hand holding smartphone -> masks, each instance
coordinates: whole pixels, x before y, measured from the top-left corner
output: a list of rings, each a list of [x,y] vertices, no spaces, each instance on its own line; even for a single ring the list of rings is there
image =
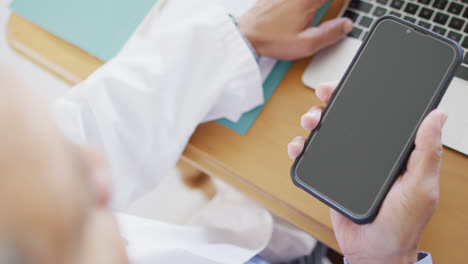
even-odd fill
[[[319,126],[311,133],[301,154],[296,160],[291,170],[292,178],[295,184],[313,195],[353,221],[361,224],[371,222],[375,217],[385,196],[395,180],[405,167],[407,158],[413,147],[416,131],[426,115],[437,106],[461,60],[461,52],[458,44],[410,23],[396,18],[387,16],[378,20],[349,67],[330,102],[324,112]]]

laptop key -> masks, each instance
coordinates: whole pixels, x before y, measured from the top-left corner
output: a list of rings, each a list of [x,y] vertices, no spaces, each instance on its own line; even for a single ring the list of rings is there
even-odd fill
[[[464,32],[468,34],[468,22],[467,25],[465,27]]]
[[[377,0],[377,2],[383,5],[386,5],[388,2],[388,0]]]
[[[468,18],[468,8],[466,8],[462,16],[465,18]]]
[[[460,41],[462,37],[462,35],[458,33],[451,31],[450,31],[447,36],[449,38],[457,42],[461,42]]]
[[[400,17],[403,16],[399,13],[394,11],[391,11],[390,14],[396,16],[396,17]]]
[[[434,20],[434,22],[439,23],[437,24],[445,25],[449,17],[449,16],[443,13],[439,12],[435,15]]]
[[[404,19],[412,23],[415,23],[416,21],[416,19],[408,16],[405,16]]]
[[[358,39],[362,32],[362,30],[358,28],[355,27],[348,35],[350,37]]]
[[[381,7],[376,7],[376,8],[373,13],[374,16],[379,17],[380,17],[386,14],[387,10]]]
[[[468,52],[466,53],[465,54],[463,61],[464,64],[468,64]]]
[[[419,14],[420,17],[424,18],[429,20],[432,16],[434,12],[434,11],[430,9],[423,7],[425,8],[422,8]]]
[[[366,12],[364,13],[369,13],[373,6],[373,5],[370,4],[363,1],[361,1],[359,7],[357,8],[361,11]]]
[[[432,30],[434,32],[443,36],[445,35],[446,31],[446,29],[436,26],[434,26]]]
[[[464,39],[461,44],[463,48],[468,49],[468,36],[465,36]]]
[[[429,3],[432,1],[430,0],[418,0],[418,2],[422,4],[429,5]]]
[[[444,10],[448,2],[447,0],[435,0],[434,4],[433,2],[433,7],[443,10]]]
[[[345,17],[350,18],[353,22],[357,22],[356,21],[359,16],[359,14],[349,10],[348,10],[342,15]]]
[[[462,79],[467,80],[468,80],[468,68],[465,66],[464,65],[460,65],[457,69],[455,73],[455,76]]]
[[[411,14],[415,14],[417,11],[419,7],[417,4],[410,3],[409,2],[404,10],[406,10],[404,11]]]
[[[460,14],[463,8],[463,5],[453,2],[452,2],[449,7],[447,11],[449,12],[457,15]]]
[[[360,25],[365,27],[367,28],[372,24],[373,20],[372,18],[366,16],[362,16],[362,17],[359,23]]]
[[[418,25],[419,25],[427,29],[430,29],[431,24],[423,21],[419,21]]]
[[[393,8],[398,9],[398,10],[401,9],[402,5],[403,7],[404,1],[402,0],[393,0],[390,6]]]
[[[360,10],[364,12],[369,13],[372,8],[372,5],[366,2],[359,0],[351,0],[349,7],[353,8],[354,9]]]
[[[461,30],[461,29],[463,26],[465,22],[464,20],[454,17],[452,17],[451,21],[450,19],[449,27],[459,30]]]

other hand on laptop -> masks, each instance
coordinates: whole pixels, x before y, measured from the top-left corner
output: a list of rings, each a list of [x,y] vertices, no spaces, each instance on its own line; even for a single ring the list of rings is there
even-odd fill
[[[238,19],[238,29],[247,37],[259,56],[267,56],[279,59],[291,60],[306,57],[315,53],[319,50],[332,44],[339,40],[353,29],[353,24],[351,20],[347,18],[337,18],[326,22],[316,27],[310,27],[314,19],[315,11],[321,7],[327,0],[259,0],[252,9]]]

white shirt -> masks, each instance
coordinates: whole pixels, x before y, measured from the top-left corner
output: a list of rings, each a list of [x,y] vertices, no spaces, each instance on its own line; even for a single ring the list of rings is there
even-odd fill
[[[156,187],[161,180],[174,167],[196,127],[202,122],[224,117],[235,121],[243,113],[263,103],[262,78],[256,61],[238,30],[224,9],[209,1],[160,0],[118,55],[56,102],[53,109],[58,125],[68,138],[77,144],[90,144],[98,148],[106,157],[110,165],[113,183],[111,204],[115,211],[125,211],[130,203],[147,191]],[[241,196],[228,192],[216,198],[194,222],[195,226],[178,226],[120,214],[116,214],[122,234],[129,242],[127,249],[132,263],[244,263],[265,248],[274,233],[273,217],[268,211]],[[310,252],[311,244],[306,242],[306,252]],[[285,248],[277,243],[276,248]]]

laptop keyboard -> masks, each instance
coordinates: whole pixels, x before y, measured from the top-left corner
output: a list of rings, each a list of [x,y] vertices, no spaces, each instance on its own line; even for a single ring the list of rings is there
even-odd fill
[[[456,71],[455,76],[468,81],[468,0],[365,0],[352,0],[344,14],[344,16],[349,18],[355,22],[355,27],[349,34],[350,37],[362,40],[365,38],[374,21],[379,17],[389,14],[399,17],[426,28],[446,37],[453,39],[461,45],[464,52],[464,57],[463,62]]]

